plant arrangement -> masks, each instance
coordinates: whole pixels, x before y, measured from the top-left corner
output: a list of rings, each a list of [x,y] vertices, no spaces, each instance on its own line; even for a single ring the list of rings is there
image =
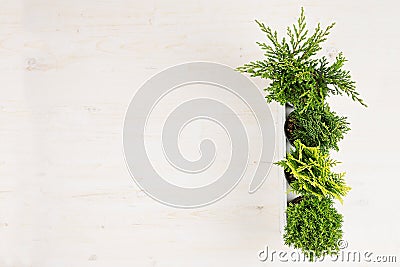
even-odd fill
[[[337,199],[342,202],[342,197],[345,196],[350,189],[345,183],[343,178],[346,173],[335,173],[331,171],[331,167],[334,167],[338,162],[331,159],[328,153],[323,151],[318,147],[308,147],[302,144],[300,140],[296,140],[294,143],[295,148],[287,155],[286,159],[280,161],[276,163],[284,168],[285,171],[294,176],[294,180],[290,184],[291,188],[297,193],[303,195],[313,195],[320,199],[327,197],[332,197]]]
[[[339,150],[338,143],[350,129],[346,117],[338,116],[327,104],[327,98],[332,95],[346,95],[363,106],[367,106],[356,91],[355,83],[352,79],[349,72],[343,68],[346,59],[340,52],[332,63],[324,56],[317,57],[335,22],[323,29],[319,23],[310,34],[305,21],[304,9],[302,7],[297,23],[287,28],[286,37],[278,38],[278,33],[261,22],[256,21],[261,30],[265,33],[269,43],[256,42],[264,52],[265,59],[254,61],[237,68],[238,71],[269,80],[269,86],[265,89],[267,102],[275,101],[282,105],[292,106],[294,110],[287,118],[284,131],[289,142],[294,146],[282,161],[275,163],[283,168],[290,186],[300,197],[288,204],[286,212],[287,216],[287,223],[283,237],[286,244],[299,249],[312,261],[321,256],[336,254],[339,249],[338,242],[343,237],[342,226],[343,218],[332,205],[335,198],[343,204],[343,198],[351,189],[345,184],[344,173],[336,173],[331,170],[338,162],[330,158],[330,150]]]
[[[331,111],[329,105],[325,104],[313,109],[308,109],[302,113],[297,109],[290,113],[285,124],[285,134],[292,145],[295,140],[300,140],[305,145],[314,147],[319,146],[321,150],[326,151],[333,149],[337,151],[339,150],[338,143],[350,129],[346,117],[340,117],[335,112]]]
[[[336,255],[339,251],[339,242],[342,238],[343,233],[342,228],[343,216],[337,212],[333,205],[333,201],[329,198],[319,198],[312,196],[307,196],[302,198],[302,200],[296,204],[289,204],[286,211],[287,217],[287,223],[285,227],[285,232],[283,236],[285,244],[301,250],[312,262],[316,258],[328,255]]]

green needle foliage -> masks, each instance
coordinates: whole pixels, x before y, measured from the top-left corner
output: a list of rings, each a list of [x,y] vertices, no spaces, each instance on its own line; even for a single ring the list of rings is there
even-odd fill
[[[299,249],[312,261],[319,257],[330,255],[336,255],[339,251],[339,242],[342,238],[343,233],[342,228],[343,217],[333,206],[333,201],[329,198],[324,198],[320,199],[313,196],[304,196],[302,200],[296,204],[289,204],[286,211],[287,217],[287,223],[284,230],[285,230],[283,237],[286,245],[292,246],[297,249]]]
[[[331,168],[340,163],[331,159],[328,153],[323,151],[318,147],[307,147],[299,140],[294,141],[295,150],[290,151],[284,160],[279,161],[275,164],[282,166],[284,169],[295,177],[295,181],[290,184],[294,192],[304,195],[312,195],[321,199],[325,197],[333,197],[337,199],[342,203],[342,196],[345,196],[350,189],[344,182],[344,177],[345,173],[335,173],[331,171]]]
[[[326,56],[318,59],[313,57],[322,49],[321,45],[327,38],[335,23],[333,23],[324,29],[318,24],[313,33],[309,34],[305,20],[304,9],[302,8],[300,16],[296,24],[287,28],[287,36],[279,40],[277,32],[272,30],[262,22],[256,21],[260,28],[265,34],[271,44],[261,43],[257,43],[264,52],[265,60],[253,61],[236,69],[241,72],[250,74],[253,77],[259,77],[272,80],[272,83],[264,90],[268,93],[266,97],[268,102],[275,101],[283,105],[289,103],[300,109],[301,111],[313,106],[323,103],[326,97],[331,94],[336,95],[346,94],[363,105],[365,105],[355,88],[355,83],[352,79],[348,71],[341,69],[346,61],[342,53],[337,56],[335,62],[329,64]]]
[[[338,116],[335,112],[331,111],[327,104],[314,109],[308,109],[304,112],[300,112],[297,108],[289,115],[289,122],[293,124],[293,128],[291,133],[287,133],[289,134],[288,138],[292,141],[299,139],[303,144],[309,147],[314,147],[319,146],[322,150],[327,152],[331,149],[339,150],[338,143],[350,129],[349,124],[346,120],[348,118]]]
[[[325,28],[318,24],[312,31],[307,29],[303,7],[296,23],[286,28],[286,36],[282,38],[278,37],[278,33],[262,22],[256,21],[261,30],[265,33],[269,43],[257,42],[264,53],[264,59],[250,62],[236,69],[243,73],[248,73],[252,77],[258,77],[269,80],[270,84],[265,89],[267,102],[276,101],[282,105],[291,104],[295,107],[289,117],[285,129],[288,139],[293,142],[295,149],[291,150],[284,159],[276,163],[284,168],[290,175],[290,187],[298,194],[303,195],[303,200],[296,204],[289,204],[287,211],[287,224],[285,228],[284,239],[286,244],[302,250],[312,261],[317,257],[336,254],[339,250],[338,241],[343,237],[341,229],[343,218],[333,206],[333,199],[337,199],[342,203],[342,197],[346,195],[350,189],[345,183],[344,178],[345,173],[335,173],[330,170],[339,163],[329,157],[330,149],[338,150],[338,143],[350,129],[346,117],[341,117],[331,110],[326,102],[327,98],[332,95],[346,95],[354,101],[366,106],[356,90],[355,84],[348,70],[343,69],[346,59],[341,52],[331,63],[325,56],[317,56],[335,24],[333,23]]]

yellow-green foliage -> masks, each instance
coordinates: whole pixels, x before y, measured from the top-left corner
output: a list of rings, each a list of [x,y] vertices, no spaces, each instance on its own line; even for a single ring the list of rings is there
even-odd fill
[[[345,183],[343,178],[346,173],[335,173],[331,171],[331,168],[335,166],[338,162],[330,158],[328,153],[323,151],[318,147],[308,147],[302,144],[300,140],[296,140],[294,143],[295,148],[288,153],[285,159],[276,163],[284,168],[288,172],[294,175],[295,181],[290,184],[294,191],[303,195],[312,195],[321,199],[325,197],[333,197],[342,202],[342,196],[345,196],[350,189]]]

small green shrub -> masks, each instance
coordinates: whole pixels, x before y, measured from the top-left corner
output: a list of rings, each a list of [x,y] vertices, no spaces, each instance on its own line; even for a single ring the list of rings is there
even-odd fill
[[[301,14],[296,24],[287,28],[287,37],[280,40],[276,31],[272,31],[271,28],[258,21],[256,21],[260,28],[266,35],[271,44],[261,43],[257,43],[264,52],[265,60],[253,61],[236,69],[242,72],[250,74],[253,77],[259,77],[272,80],[272,83],[264,90],[268,93],[266,97],[268,102],[275,101],[283,105],[289,102],[301,110],[323,103],[325,99],[328,95],[339,95],[346,94],[363,105],[365,105],[355,88],[355,83],[352,79],[348,71],[341,69],[346,61],[342,53],[337,56],[335,61],[330,65],[326,57],[322,57],[318,59],[314,58],[317,52],[322,49],[321,45],[327,38],[335,23],[333,23],[324,29],[318,24],[311,36],[306,28],[304,10],[302,9]]]
[[[335,112],[331,111],[328,105],[324,105],[313,109],[309,109],[304,112],[300,112],[297,108],[290,114],[289,119],[294,124],[293,130],[290,137],[291,141],[298,139],[305,145],[309,147],[314,147],[319,146],[324,151],[328,151],[331,149],[339,150],[338,143],[350,129],[349,124],[346,120],[348,118],[338,116]]]
[[[349,72],[343,68],[346,59],[340,52],[331,64],[325,56],[317,56],[335,23],[323,28],[318,24],[314,30],[309,32],[306,25],[303,7],[297,23],[287,28],[286,37],[278,38],[278,33],[261,22],[256,21],[261,30],[265,33],[269,43],[256,42],[264,52],[264,59],[250,62],[236,69],[243,73],[248,73],[252,77],[258,77],[270,80],[269,86],[265,89],[267,102],[275,101],[282,105],[291,104],[295,107],[288,120],[294,123],[286,128],[289,140],[293,141],[295,148],[288,153],[285,159],[275,163],[281,166],[291,175],[287,177],[293,190],[303,196],[303,200],[296,204],[289,204],[287,211],[287,224],[285,228],[284,239],[286,244],[302,250],[312,261],[317,257],[335,254],[339,251],[338,242],[342,237],[342,232],[341,228],[343,219],[333,206],[334,197],[342,203],[342,198],[351,189],[344,182],[344,173],[335,173],[330,170],[339,163],[329,157],[329,149],[339,150],[338,143],[350,129],[346,117],[341,117],[331,110],[326,103],[327,96],[336,95],[346,95],[363,105],[367,106],[360,97]]]
[[[294,175],[295,179],[290,185],[296,193],[304,195],[312,195],[321,199],[325,197],[333,197],[337,199],[342,203],[342,196],[345,196],[350,189],[345,183],[343,178],[346,173],[335,173],[331,171],[331,167],[334,167],[338,162],[330,158],[328,153],[323,151],[318,147],[306,147],[299,139],[294,142],[295,149],[290,151],[287,155],[285,159],[278,162],[276,164],[281,166],[288,172]]]
[[[296,204],[289,204],[286,211],[287,217],[287,223],[284,230],[285,231],[283,237],[286,245],[292,246],[297,249],[299,249],[312,261],[319,257],[330,255],[336,255],[339,251],[339,242],[342,238],[343,233],[342,228],[343,217],[333,206],[333,201],[329,198],[324,198],[320,199],[313,196],[304,196],[303,200]]]

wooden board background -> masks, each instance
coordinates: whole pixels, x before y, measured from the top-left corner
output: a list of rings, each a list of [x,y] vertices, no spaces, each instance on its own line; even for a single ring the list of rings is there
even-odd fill
[[[234,67],[263,56],[254,42],[265,39],[253,21],[256,17],[281,31],[294,21],[303,5],[312,27],[318,20],[325,24],[336,21],[337,25],[322,53],[332,58],[342,50],[350,61],[347,65],[357,82],[360,92],[370,106],[367,110],[348,100],[333,98],[331,102],[338,112],[349,117],[353,130],[341,144],[342,150],[334,156],[343,162],[340,168],[347,171],[348,182],[353,188],[344,205],[337,208],[345,215],[345,237],[352,249],[373,251],[377,254],[400,254],[399,210],[396,204],[399,184],[398,163],[399,142],[391,139],[398,133],[398,92],[400,24],[397,1],[263,1],[259,0],[239,1],[69,0],[37,0],[15,1],[0,0],[0,266],[206,266],[264,266],[257,258],[257,252],[266,245],[274,249],[287,249],[282,243],[279,225],[283,197],[278,168],[274,167],[264,186],[254,195],[247,194],[248,182],[242,182],[229,196],[214,204],[200,209],[184,210],[164,206],[147,197],[133,182],[125,166],[122,150],[122,124],[125,111],[133,94],[146,79],[167,67],[184,62],[199,60],[217,62]],[[278,133],[281,128],[281,108],[271,105],[276,120]],[[277,159],[282,156],[281,146],[277,145]],[[264,81],[254,80],[261,89],[265,85]]]

